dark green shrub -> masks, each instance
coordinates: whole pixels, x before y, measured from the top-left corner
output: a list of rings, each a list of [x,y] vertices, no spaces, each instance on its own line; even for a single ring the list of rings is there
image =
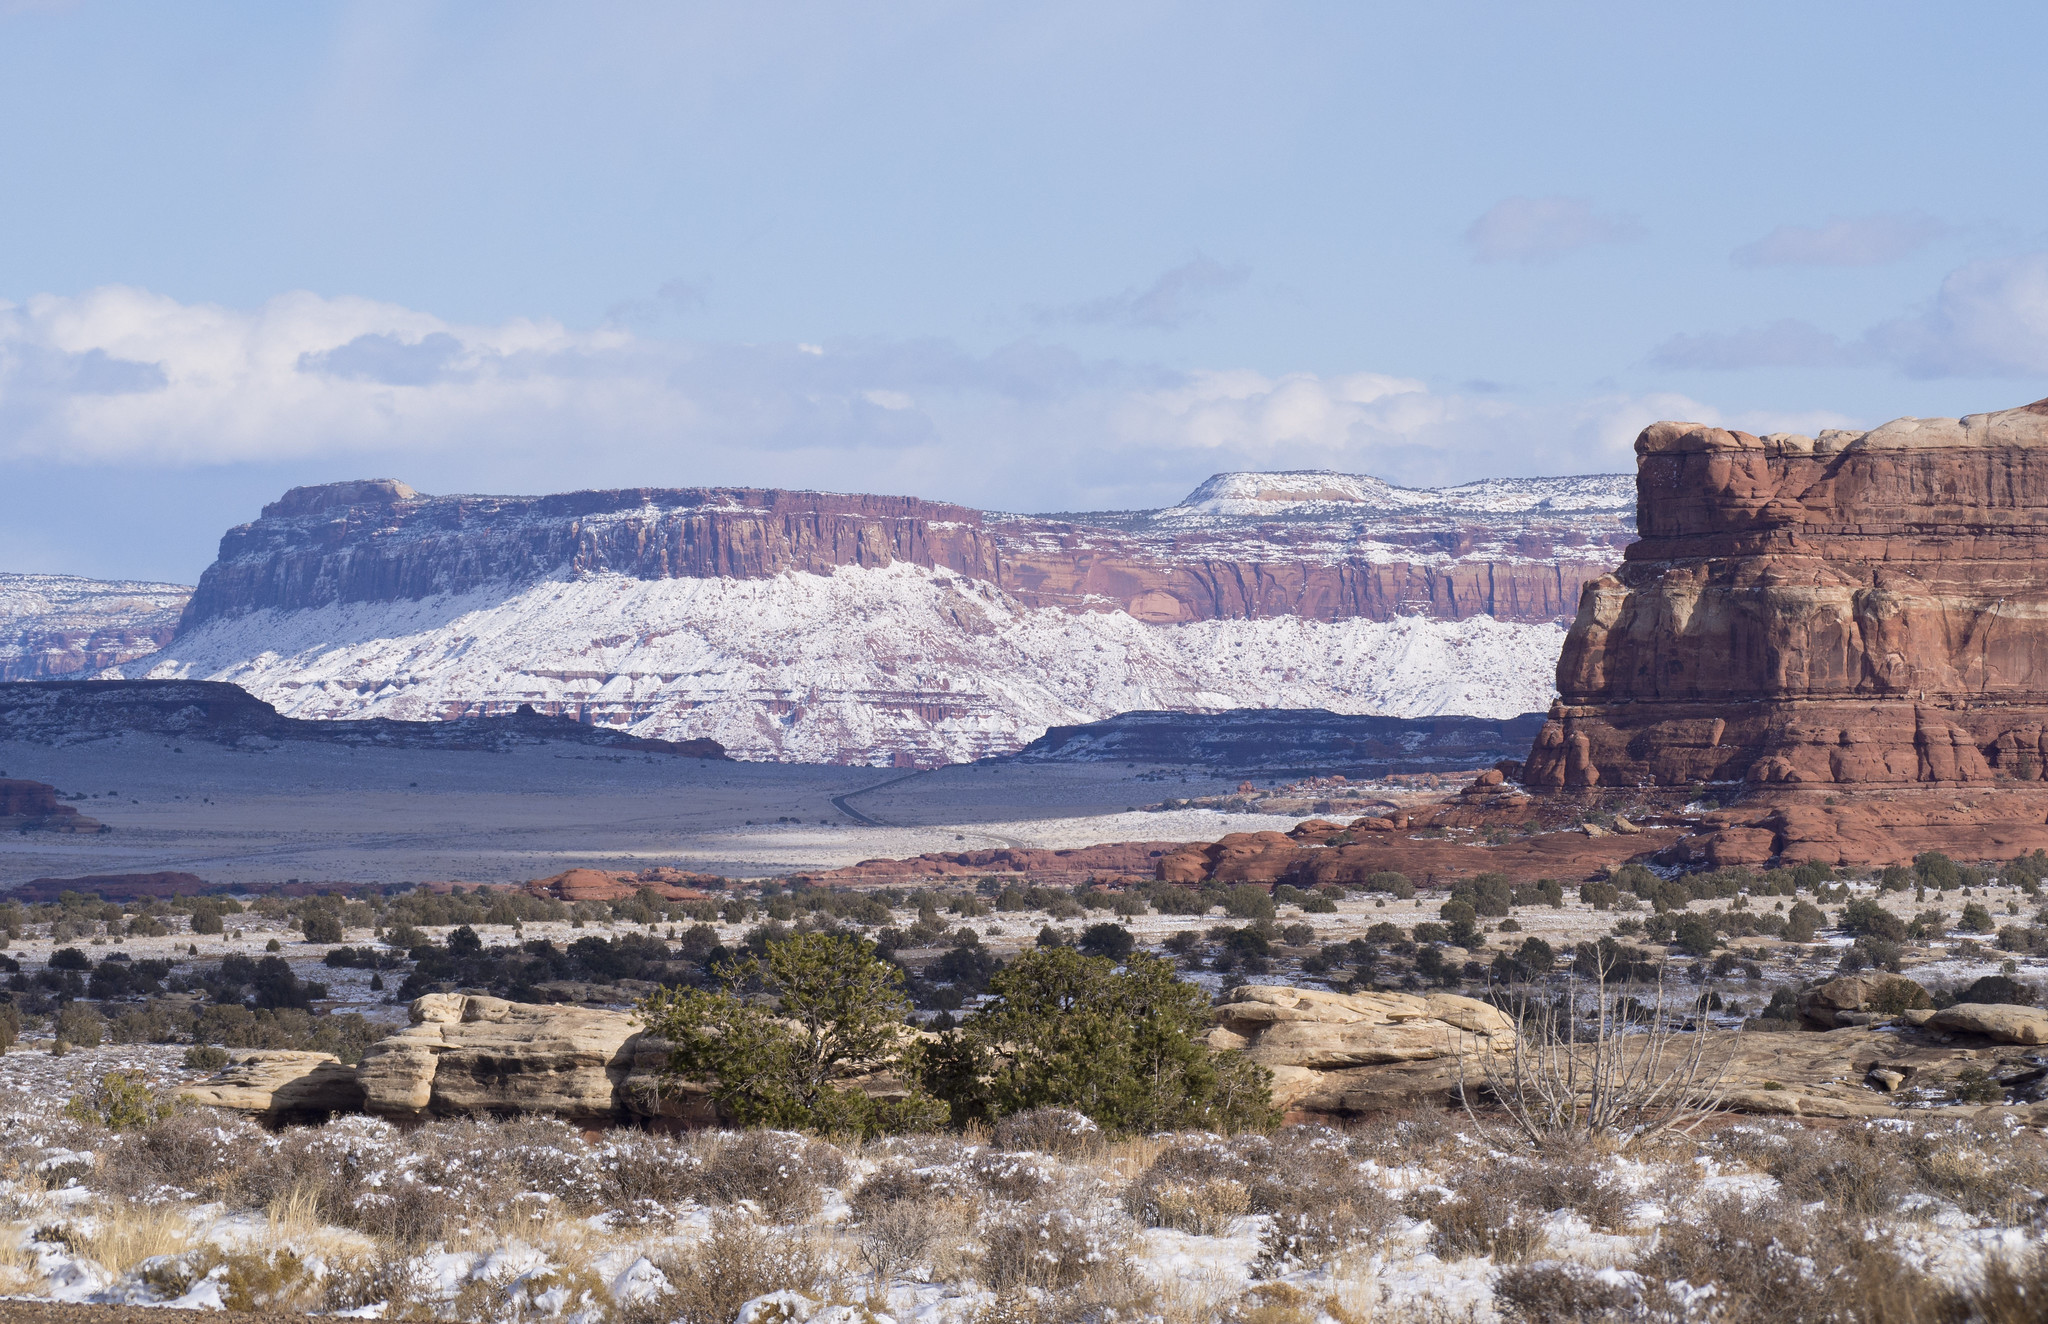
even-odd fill
[[[921,1079],[950,1105],[955,1122],[1003,1117],[1043,1107],[1066,1107],[1085,1114],[1107,1130],[1124,1133],[1190,1128],[1230,1131],[1273,1124],[1269,1072],[1236,1054],[1216,1054],[1204,1042],[1211,1019],[1208,999],[1199,988],[1179,981],[1166,961],[1135,955],[1122,971],[1107,959],[1059,949],[1024,952],[991,983],[996,999],[923,1055]]]
[[[1510,914],[1514,903],[1513,890],[1506,876],[1497,872],[1482,872],[1471,879],[1452,884],[1451,894],[1452,902],[1464,901],[1479,916],[1502,917]]]
[[[1609,910],[1619,899],[1619,890],[1611,882],[1595,881],[1582,884],[1579,892],[1580,900],[1598,911]]]
[[[1915,857],[1913,868],[1922,883],[1941,890],[1960,885],[1960,875],[1957,866],[1946,854],[1938,851],[1926,851]]]
[[[1369,891],[1387,893],[1400,900],[1412,899],[1415,894],[1414,885],[1406,875],[1395,871],[1382,871],[1371,874],[1364,884]]]
[[[1228,890],[1224,903],[1226,913],[1235,918],[1257,920],[1272,920],[1276,914],[1273,897],[1264,887],[1249,883],[1235,885]]]
[[[1795,943],[1810,943],[1826,918],[1820,908],[1802,899],[1795,902],[1785,916],[1784,940]]]
[[[2029,1006],[2036,1005],[2035,991],[2006,975],[1993,975],[1979,978],[1957,996],[1958,1002],[2002,1004]]]
[[[304,941],[311,943],[329,944],[341,942],[344,935],[342,923],[339,917],[331,912],[321,910],[308,912],[304,917],[302,932]]]
[[[900,1103],[879,1102],[842,1083],[849,1078],[898,1067],[909,1044],[902,1025],[910,1004],[899,990],[904,972],[875,956],[872,944],[844,934],[801,934],[769,944],[765,958],[721,963],[719,991],[659,989],[639,1006],[642,1022],[671,1045],[667,1073],[707,1085],[722,1109],[743,1125],[877,1133],[929,1124],[938,1113],[929,1099],[915,1094]],[[774,997],[772,1008],[749,999],[758,991]]]
[[[105,1021],[94,1008],[80,1002],[69,1002],[59,1009],[55,1024],[55,1038],[73,1047],[98,1047],[102,1041]]]
[[[226,1050],[218,1046],[197,1044],[187,1049],[183,1057],[183,1065],[188,1070],[218,1072],[226,1067],[230,1058]]]
[[[1690,955],[1705,956],[1712,952],[1718,941],[1713,921],[1709,915],[1687,912],[1677,917],[1673,932],[1675,946]]]
[[[1848,903],[1839,917],[1837,925],[1845,931],[1859,936],[1867,935],[1892,943],[1903,942],[1907,937],[1906,924],[1872,898],[1859,898]],[[1986,932],[1992,926],[1986,924]]]
[[[1083,954],[1121,962],[1135,948],[1135,940],[1127,929],[1115,923],[1104,922],[1091,925],[1083,930],[1075,947]]]

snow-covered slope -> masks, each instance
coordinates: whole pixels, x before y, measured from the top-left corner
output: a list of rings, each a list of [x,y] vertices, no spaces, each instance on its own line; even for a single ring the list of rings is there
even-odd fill
[[[1154,522],[1167,525],[1200,524],[1222,519],[1264,519],[1358,514],[1367,512],[1436,513],[1455,515],[1491,515],[1533,512],[1590,512],[1633,514],[1636,486],[1633,475],[1588,475],[1564,477],[1483,480],[1445,488],[1405,489],[1371,476],[1312,470],[1276,472],[1236,472],[1213,475],[1179,504],[1153,514]]]
[[[1320,622],[1296,616],[1152,626],[1120,611],[1075,612],[1026,606],[986,581],[904,563],[758,578],[643,579],[609,573],[561,576],[416,599],[259,611],[197,625],[157,656],[119,669],[127,677],[219,679],[238,683],[290,716],[430,718],[504,710],[523,702],[667,739],[711,736],[741,758],[936,763],[1016,750],[1052,725],[1091,721],[1134,709],[1326,708],[1343,714],[1508,716],[1547,706],[1564,630],[1560,625],[1417,618]]]
[[[131,581],[106,581],[66,575],[0,574],[0,681],[47,679],[83,675],[151,653],[171,639],[191,589],[180,585]]]

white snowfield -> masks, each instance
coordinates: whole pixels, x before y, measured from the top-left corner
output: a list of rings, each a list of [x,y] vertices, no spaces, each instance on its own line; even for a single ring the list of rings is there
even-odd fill
[[[1092,721],[1135,709],[1325,708],[1336,712],[1416,717],[1444,714],[1504,717],[1548,706],[1563,627],[1477,619],[1319,622],[1295,617],[1153,626],[1121,613],[1029,609],[988,583],[901,563],[761,580],[697,579],[642,580],[611,574],[563,577],[416,600],[255,613],[194,628],[159,654],[106,674],[233,681],[294,717],[434,719],[529,704],[659,738],[714,737],[739,758],[884,763],[896,752],[928,765],[1014,751],[1053,725]]]
[[[1537,511],[1635,513],[1635,476],[1623,474],[1482,480],[1450,487],[1427,489],[1402,488],[1371,476],[1311,470],[1264,473],[1238,472],[1213,475],[1176,506],[1158,512],[1154,521],[1165,524],[1199,521],[1202,517],[1336,516],[1365,510],[1449,514],[1505,514]]]

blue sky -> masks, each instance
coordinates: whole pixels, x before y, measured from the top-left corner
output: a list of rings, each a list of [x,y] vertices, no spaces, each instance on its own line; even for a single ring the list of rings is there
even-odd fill
[[[133,4],[0,2],[0,569],[194,579],[223,530],[293,483],[393,475],[431,492],[721,483],[896,491],[1027,511],[1166,504],[1223,468],[1335,467],[1423,485],[1489,475],[1623,470],[1634,431],[1659,416],[1803,430],[2002,407],[2048,395],[2048,229],[2038,6],[1145,4]]]

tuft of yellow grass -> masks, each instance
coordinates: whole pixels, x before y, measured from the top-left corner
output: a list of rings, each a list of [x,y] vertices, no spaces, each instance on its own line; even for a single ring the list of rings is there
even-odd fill
[[[92,1228],[82,1239],[81,1250],[112,1273],[122,1276],[147,1259],[180,1254],[194,1247],[198,1239],[182,1208],[169,1204],[135,1204],[108,1201],[97,1206]]]

